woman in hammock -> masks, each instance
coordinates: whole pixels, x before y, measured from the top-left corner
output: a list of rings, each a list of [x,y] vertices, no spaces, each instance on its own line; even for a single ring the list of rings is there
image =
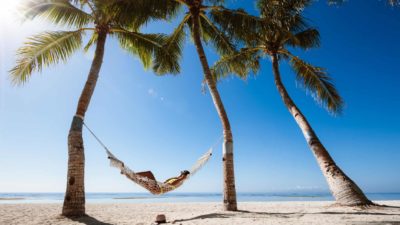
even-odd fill
[[[189,171],[185,170],[183,171],[181,171],[181,175],[177,177],[174,177],[170,178],[163,182],[165,184],[167,184],[173,186],[177,186],[183,182],[187,177],[190,173]],[[143,171],[145,172],[141,172],[135,173],[140,176],[145,177],[151,180],[157,181],[154,175],[151,171]]]
[[[139,172],[137,173],[128,168],[123,162],[114,156],[111,152],[107,151],[108,157],[110,160],[112,166],[120,169],[122,175],[125,175],[129,179],[139,185],[146,189],[151,193],[155,195],[160,195],[172,191],[181,186],[184,182],[188,178],[199,170],[209,160],[212,155],[212,149],[210,149],[206,154],[199,158],[192,168],[190,172],[186,170],[181,172],[180,176],[170,178],[163,182],[158,182],[155,177],[153,173],[150,171]]]
[[[185,170],[183,171],[182,171],[180,176],[176,177],[173,177],[168,179],[162,183],[159,183],[155,178],[152,172],[150,171],[139,172],[139,173],[125,174],[127,177],[133,180],[140,185],[145,188],[153,194],[156,195],[164,194],[165,193],[173,190],[180,186],[188,177],[190,173],[189,171]],[[142,179],[139,178],[146,178],[146,180]]]

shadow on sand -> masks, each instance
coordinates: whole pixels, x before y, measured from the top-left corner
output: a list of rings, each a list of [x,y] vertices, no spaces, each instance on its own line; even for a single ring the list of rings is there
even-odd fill
[[[271,218],[275,217],[282,218],[290,218],[297,217],[297,218],[301,217],[305,215],[304,213],[274,213],[260,212],[240,211],[240,210],[235,213],[213,213],[201,215],[194,217],[186,219],[180,219],[173,221],[173,223],[182,222],[205,219],[213,219],[217,218],[222,219],[226,219],[238,216],[237,212],[246,215],[247,213],[249,217],[255,217],[255,215],[261,215],[266,218],[270,217]]]
[[[391,216],[400,216],[400,214],[392,213],[367,212],[338,212],[328,211],[324,212],[306,213],[299,212],[289,213],[282,213],[260,212],[256,212],[250,211],[240,210],[235,213],[213,213],[201,215],[194,217],[186,219],[178,219],[172,222],[174,223],[205,219],[213,219],[217,218],[222,219],[226,219],[238,216],[238,213],[252,217],[256,216],[256,215],[260,216],[267,218],[298,218],[302,217],[306,215],[368,215]],[[371,221],[363,224],[370,225],[379,225],[383,224],[392,225],[400,225],[400,221],[375,222]],[[359,225],[356,221],[354,224]]]
[[[93,217],[86,215],[87,216],[79,217],[69,217],[67,218],[73,221],[78,222],[79,222],[83,224],[90,225],[112,225],[114,224],[102,222]]]
[[[387,208],[400,209],[400,207],[398,206],[383,205],[377,205],[379,209],[380,208]]]

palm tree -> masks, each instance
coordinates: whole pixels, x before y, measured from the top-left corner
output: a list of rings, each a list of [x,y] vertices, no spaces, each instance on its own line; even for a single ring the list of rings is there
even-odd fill
[[[62,213],[66,216],[83,216],[85,211],[84,170],[85,165],[84,148],[82,134],[83,123],[92,96],[95,89],[102,64],[107,36],[115,37],[120,43],[122,47],[128,50],[133,54],[139,56],[146,68],[151,65],[153,55],[168,55],[163,53],[162,44],[165,40],[165,36],[160,34],[144,34],[139,32],[139,28],[153,18],[164,18],[170,13],[174,13],[174,9],[159,7],[157,11],[145,4],[145,0],[128,1],[134,2],[135,7],[131,6],[131,14],[125,14],[122,0],[83,0],[79,1],[57,0],[30,0],[23,3],[23,10],[28,18],[42,17],[57,25],[69,26],[73,30],[63,31],[49,31],[32,36],[18,51],[18,59],[14,68],[10,71],[13,81],[17,84],[24,84],[36,70],[40,72],[43,67],[65,61],[75,52],[81,48],[83,35],[87,32],[91,32],[91,38],[85,47],[85,51],[93,45],[97,46],[86,83],[80,96],[75,114],[72,121],[68,137],[68,171],[67,184]],[[167,65],[157,63],[163,66],[165,70],[174,73],[178,72],[171,62]],[[168,63],[168,57],[163,61]]]
[[[280,60],[287,60],[295,72],[297,80],[303,87],[313,94],[316,100],[324,106],[332,113],[341,113],[343,101],[324,68],[314,66],[294,55],[288,50],[292,48],[307,49],[320,46],[319,33],[315,28],[308,26],[301,14],[304,8],[310,4],[312,0],[282,0],[278,1],[258,0],[257,5],[260,12],[259,17],[248,14],[242,10],[214,9],[212,13],[213,20],[221,25],[232,37],[243,42],[245,46],[238,54],[224,57],[212,67],[215,75],[224,76],[233,73],[245,78],[252,71],[256,73],[259,69],[259,60],[266,56],[271,57],[275,84],[284,103],[300,128],[322,171],[333,195],[338,203],[342,205],[368,205],[372,203],[361,190],[338,166],[328,152],[303,114],[291,98],[281,79],[279,64]],[[244,27],[249,29],[240,29]]]
[[[187,9],[187,11],[182,20],[170,36],[165,47],[166,51],[175,56],[174,60],[180,60],[182,49],[186,36],[186,31],[188,28],[195,45],[199,59],[201,63],[204,74],[204,78],[209,90],[214,104],[222,124],[224,138],[223,149],[223,169],[224,189],[223,193],[224,199],[224,210],[236,211],[237,207],[235,181],[234,174],[233,137],[228,116],[217,88],[216,82],[213,78],[203,46],[203,42],[213,44],[218,53],[222,55],[235,53],[235,49],[229,38],[222,32],[218,28],[208,17],[207,12],[218,4],[222,4],[224,0],[161,0],[161,2],[166,2],[172,5],[178,5]],[[163,66],[155,64],[154,70],[161,75],[167,72]],[[160,2],[160,0],[148,0],[148,3],[154,4],[154,2]],[[212,6],[204,5],[211,4]]]

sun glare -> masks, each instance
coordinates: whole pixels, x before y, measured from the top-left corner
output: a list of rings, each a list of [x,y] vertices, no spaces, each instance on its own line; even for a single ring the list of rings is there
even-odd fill
[[[0,0],[0,18],[1,22],[10,23],[17,21],[18,17],[18,12],[17,10],[20,0]]]

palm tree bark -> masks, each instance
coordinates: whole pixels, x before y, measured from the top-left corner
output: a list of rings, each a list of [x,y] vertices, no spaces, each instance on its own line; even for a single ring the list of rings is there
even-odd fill
[[[205,76],[205,80],[206,82],[213,100],[214,105],[217,111],[221,121],[223,129],[224,136],[223,151],[223,162],[224,200],[224,209],[228,211],[237,211],[237,206],[236,193],[234,171],[233,143],[233,137],[228,117],[223,104],[217,88],[215,80],[213,79],[200,37],[200,30],[199,17],[198,12],[192,10],[193,20],[193,25],[192,34],[194,41],[198,54]]]
[[[78,103],[76,114],[73,118],[68,137],[68,165],[67,186],[64,201],[62,212],[62,215],[67,216],[85,216],[85,199],[84,180],[85,160],[83,140],[82,135],[83,121],[96,85],[103,60],[106,39],[107,35],[107,31],[100,31],[98,35],[98,39],[95,54],[87,80]]]
[[[325,178],[334,197],[339,205],[354,206],[369,205],[373,204],[365,195],[362,191],[336,164],[333,159],[320,141],[310,124],[302,113],[292,100],[282,82],[279,69],[279,60],[277,55],[273,53],[272,58],[273,70],[275,83],[284,103],[300,128],[322,171]]]

